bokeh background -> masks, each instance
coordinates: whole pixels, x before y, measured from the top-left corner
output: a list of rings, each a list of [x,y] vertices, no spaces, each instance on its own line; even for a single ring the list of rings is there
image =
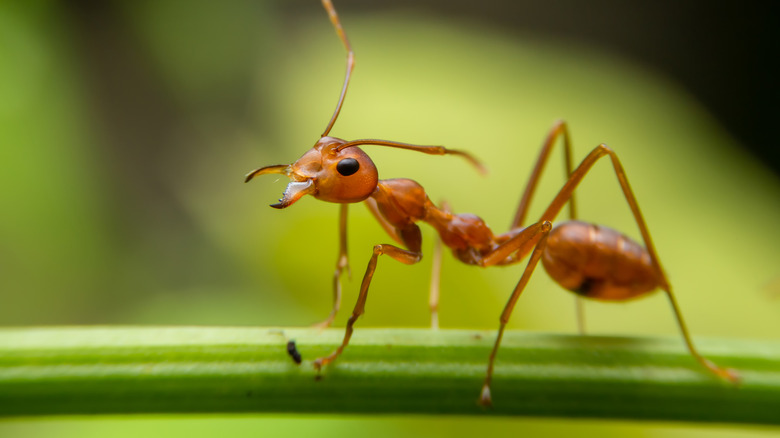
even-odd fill
[[[286,182],[270,175],[242,185],[243,174],[259,166],[292,162],[315,143],[332,113],[344,74],[344,50],[318,2],[220,2],[159,1],[0,2],[0,325],[131,324],[307,325],[325,318],[331,306],[330,278],[337,256],[337,206],[306,198],[283,212],[268,208],[282,193]],[[434,201],[447,200],[455,211],[478,213],[499,233],[507,228],[542,140],[556,118],[569,121],[577,160],[603,141],[620,155],[693,335],[777,339],[780,332],[780,190],[772,125],[776,88],[766,61],[772,16],[751,3],[704,12],[695,8],[640,4],[633,9],[605,0],[584,8],[576,2],[491,4],[488,8],[466,3],[336,4],[356,53],[357,65],[342,114],[331,135],[349,139],[371,137],[468,149],[486,162],[491,174],[482,178],[462,160],[380,148],[369,150],[383,178],[408,177],[419,180]],[[210,436],[217,432],[342,435],[355,431],[378,430],[386,436],[527,431],[609,435],[761,435],[770,431],[672,425],[521,419],[346,418],[241,416],[197,418],[15,420],[0,422],[0,436],[103,436],[108,433]],[[523,267],[482,270],[462,265],[445,254],[440,321],[444,328],[492,328]],[[381,259],[361,326],[426,326],[430,258],[412,267]],[[626,304],[587,303],[588,331],[601,334],[678,335],[666,298],[659,295]],[[561,332],[575,331],[573,299],[538,270],[512,317],[512,328]],[[639,236],[609,165],[596,166],[578,190],[581,217]],[[354,280],[345,284],[344,305],[336,326],[343,327],[373,244],[389,241],[364,207],[350,208],[349,244]],[[531,213],[538,216],[564,180],[559,150],[555,152]],[[431,253],[433,233],[424,227],[425,253]]]

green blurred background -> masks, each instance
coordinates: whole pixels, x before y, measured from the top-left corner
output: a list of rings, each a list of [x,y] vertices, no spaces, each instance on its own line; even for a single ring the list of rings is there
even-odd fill
[[[284,190],[285,181],[269,176],[242,185],[243,174],[258,166],[292,162],[314,144],[331,115],[343,76],[345,53],[318,2],[295,2],[295,9],[276,2],[177,2],[0,2],[0,186],[0,325],[131,324],[307,325],[325,318],[331,306],[330,278],[337,256],[337,206],[306,198],[283,212],[268,208]],[[485,161],[491,174],[482,178],[462,160],[379,148],[369,150],[383,178],[410,177],[420,182],[434,201],[447,200],[455,211],[479,214],[499,233],[507,228],[541,142],[555,119],[569,121],[577,160],[603,141],[620,155],[693,335],[777,339],[780,332],[780,232],[780,179],[741,146],[683,86],[652,68],[578,41],[507,33],[484,22],[442,17],[410,8],[338,9],[356,52],[357,65],[346,103],[332,134],[347,139],[370,137],[467,149]],[[0,423],[0,436],[102,436],[108,433],[211,436],[221,430],[236,434],[253,433],[342,435],[376,428],[386,435],[448,436],[468,432],[530,431],[609,435],[763,434],[761,430],[698,428],[664,425],[521,419],[359,419],[238,416],[201,418],[13,420]],[[463,265],[444,255],[440,324],[445,328],[492,328],[523,267],[483,270]],[[426,326],[430,258],[412,267],[381,259],[361,326]],[[618,305],[586,304],[588,331],[601,334],[678,335],[666,298],[658,296]],[[569,333],[575,330],[573,300],[539,270],[513,314],[512,328]],[[639,236],[609,165],[602,163],[586,179],[578,192],[581,217]],[[364,207],[355,205],[350,211],[349,244],[354,280],[345,284],[344,306],[336,326],[343,327],[373,244],[389,241]],[[531,214],[538,215],[563,181],[560,151],[554,154]],[[432,230],[424,228],[424,253],[432,252]]]

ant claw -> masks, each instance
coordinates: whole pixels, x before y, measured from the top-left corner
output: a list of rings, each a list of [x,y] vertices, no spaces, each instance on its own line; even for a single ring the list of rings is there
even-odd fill
[[[488,384],[485,384],[482,389],[479,401],[478,402],[481,406],[488,407],[492,407],[492,401],[491,392],[490,388]]]

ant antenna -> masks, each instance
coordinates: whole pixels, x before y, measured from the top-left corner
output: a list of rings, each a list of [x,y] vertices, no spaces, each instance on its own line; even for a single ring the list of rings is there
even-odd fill
[[[349,83],[352,71],[354,67],[354,53],[348,40],[331,0],[322,0],[322,4],[327,11],[330,19],[338,35],[342,41],[347,51],[346,73],[344,82],[336,108],[326,128],[321,137],[327,136],[333,127],[342,107]]]
[[[453,149],[449,149],[442,146],[435,146],[417,145],[392,141],[373,139],[360,139],[344,143],[335,148],[334,151],[338,152],[346,148],[362,145],[372,145],[385,146],[416,151],[431,155],[456,155],[464,157],[468,161],[483,175],[487,174],[487,168],[477,159],[472,155],[464,151]]]
[[[325,130],[321,135],[321,138],[327,136],[331,130],[340,113],[354,66],[354,53],[331,0],[322,0],[322,4],[328,13],[331,21],[339,37],[342,41],[347,51],[346,71],[345,78],[336,108]],[[393,147],[404,149],[413,150],[433,155],[458,155],[463,157],[469,161],[483,175],[487,174],[487,168],[473,156],[464,151],[448,149],[441,146],[422,146],[382,140],[366,139],[351,141],[340,146],[335,151],[339,151],[345,148],[360,145],[377,145]]]

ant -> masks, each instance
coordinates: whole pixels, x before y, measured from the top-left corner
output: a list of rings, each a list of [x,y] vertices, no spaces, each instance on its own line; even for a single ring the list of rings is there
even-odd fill
[[[452,214],[447,206],[438,207],[431,202],[421,185],[410,179],[379,180],[376,165],[358,146],[383,146],[410,150],[435,155],[455,155],[463,157],[484,174],[485,170],[478,160],[466,152],[438,146],[425,146],[375,139],[345,140],[328,136],[341,110],[354,65],[354,54],[331,0],[321,0],[347,52],[346,74],[336,108],[322,135],[311,149],[292,164],[261,167],[246,174],[245,183],[263,174],[281,174],[291,179],[278,203],[270,206],[279,209],[287,208],[307,194],[321,200],[340,204],[339,231],[339,253],[333,278],[333,305],[330,315],[318,326],[327,327],[333,322],[341,301],[340,275],[349,268],[346,236],[348,204],[364,202],[388,235],[403,247],[390,244],[376,244],[361,283],[358,300],[348,321],[342,344],[329,355],[315,359],[314,366],[318,370],[335,360],[349,343],[355,322],[363,314],[369,288],[380,255],[386,255],[402,263],[415,264],[421,260],[421,232],[416,222],[425,222],[437,230],[440,239],[462,263],[483,267],[516,264],[530,254],[529,260],[501,315],[497,337],[490,355],[479,403],[486,406],[492,404],[490,388],[496,356],[505,328],[517,301],[540,260],[548,274],[560,285],[580,297],[605,301],[620,301],[637,298],[659,288],[666,293],[688,351],[704,367],[717,376],[733,383],[740,381],[736,371],[719,367],[699,354],[693,344],[624,170],[615,152],[603,143],[594,148],[573,171],[568,129],[564,120],[555,123],[545,140],[509,230],[496,236],[481,218],[470,214]],[[640,231],[644,246],[612,229],[576,220],[574,190],[596,162],[603,157],[609,157],[620,186]],[[523,225],[534,192],[551,150],[558,139],[562,139],[568,179],[538,220],[527,226]],[[439,261],[435,251],[430,303],[433,326],[437,327],[438,280]],[[552,222],[568,202],[571,220],[552,226]],[[580,306],[578,298],[578,321],[580,332],[584,332]]]

